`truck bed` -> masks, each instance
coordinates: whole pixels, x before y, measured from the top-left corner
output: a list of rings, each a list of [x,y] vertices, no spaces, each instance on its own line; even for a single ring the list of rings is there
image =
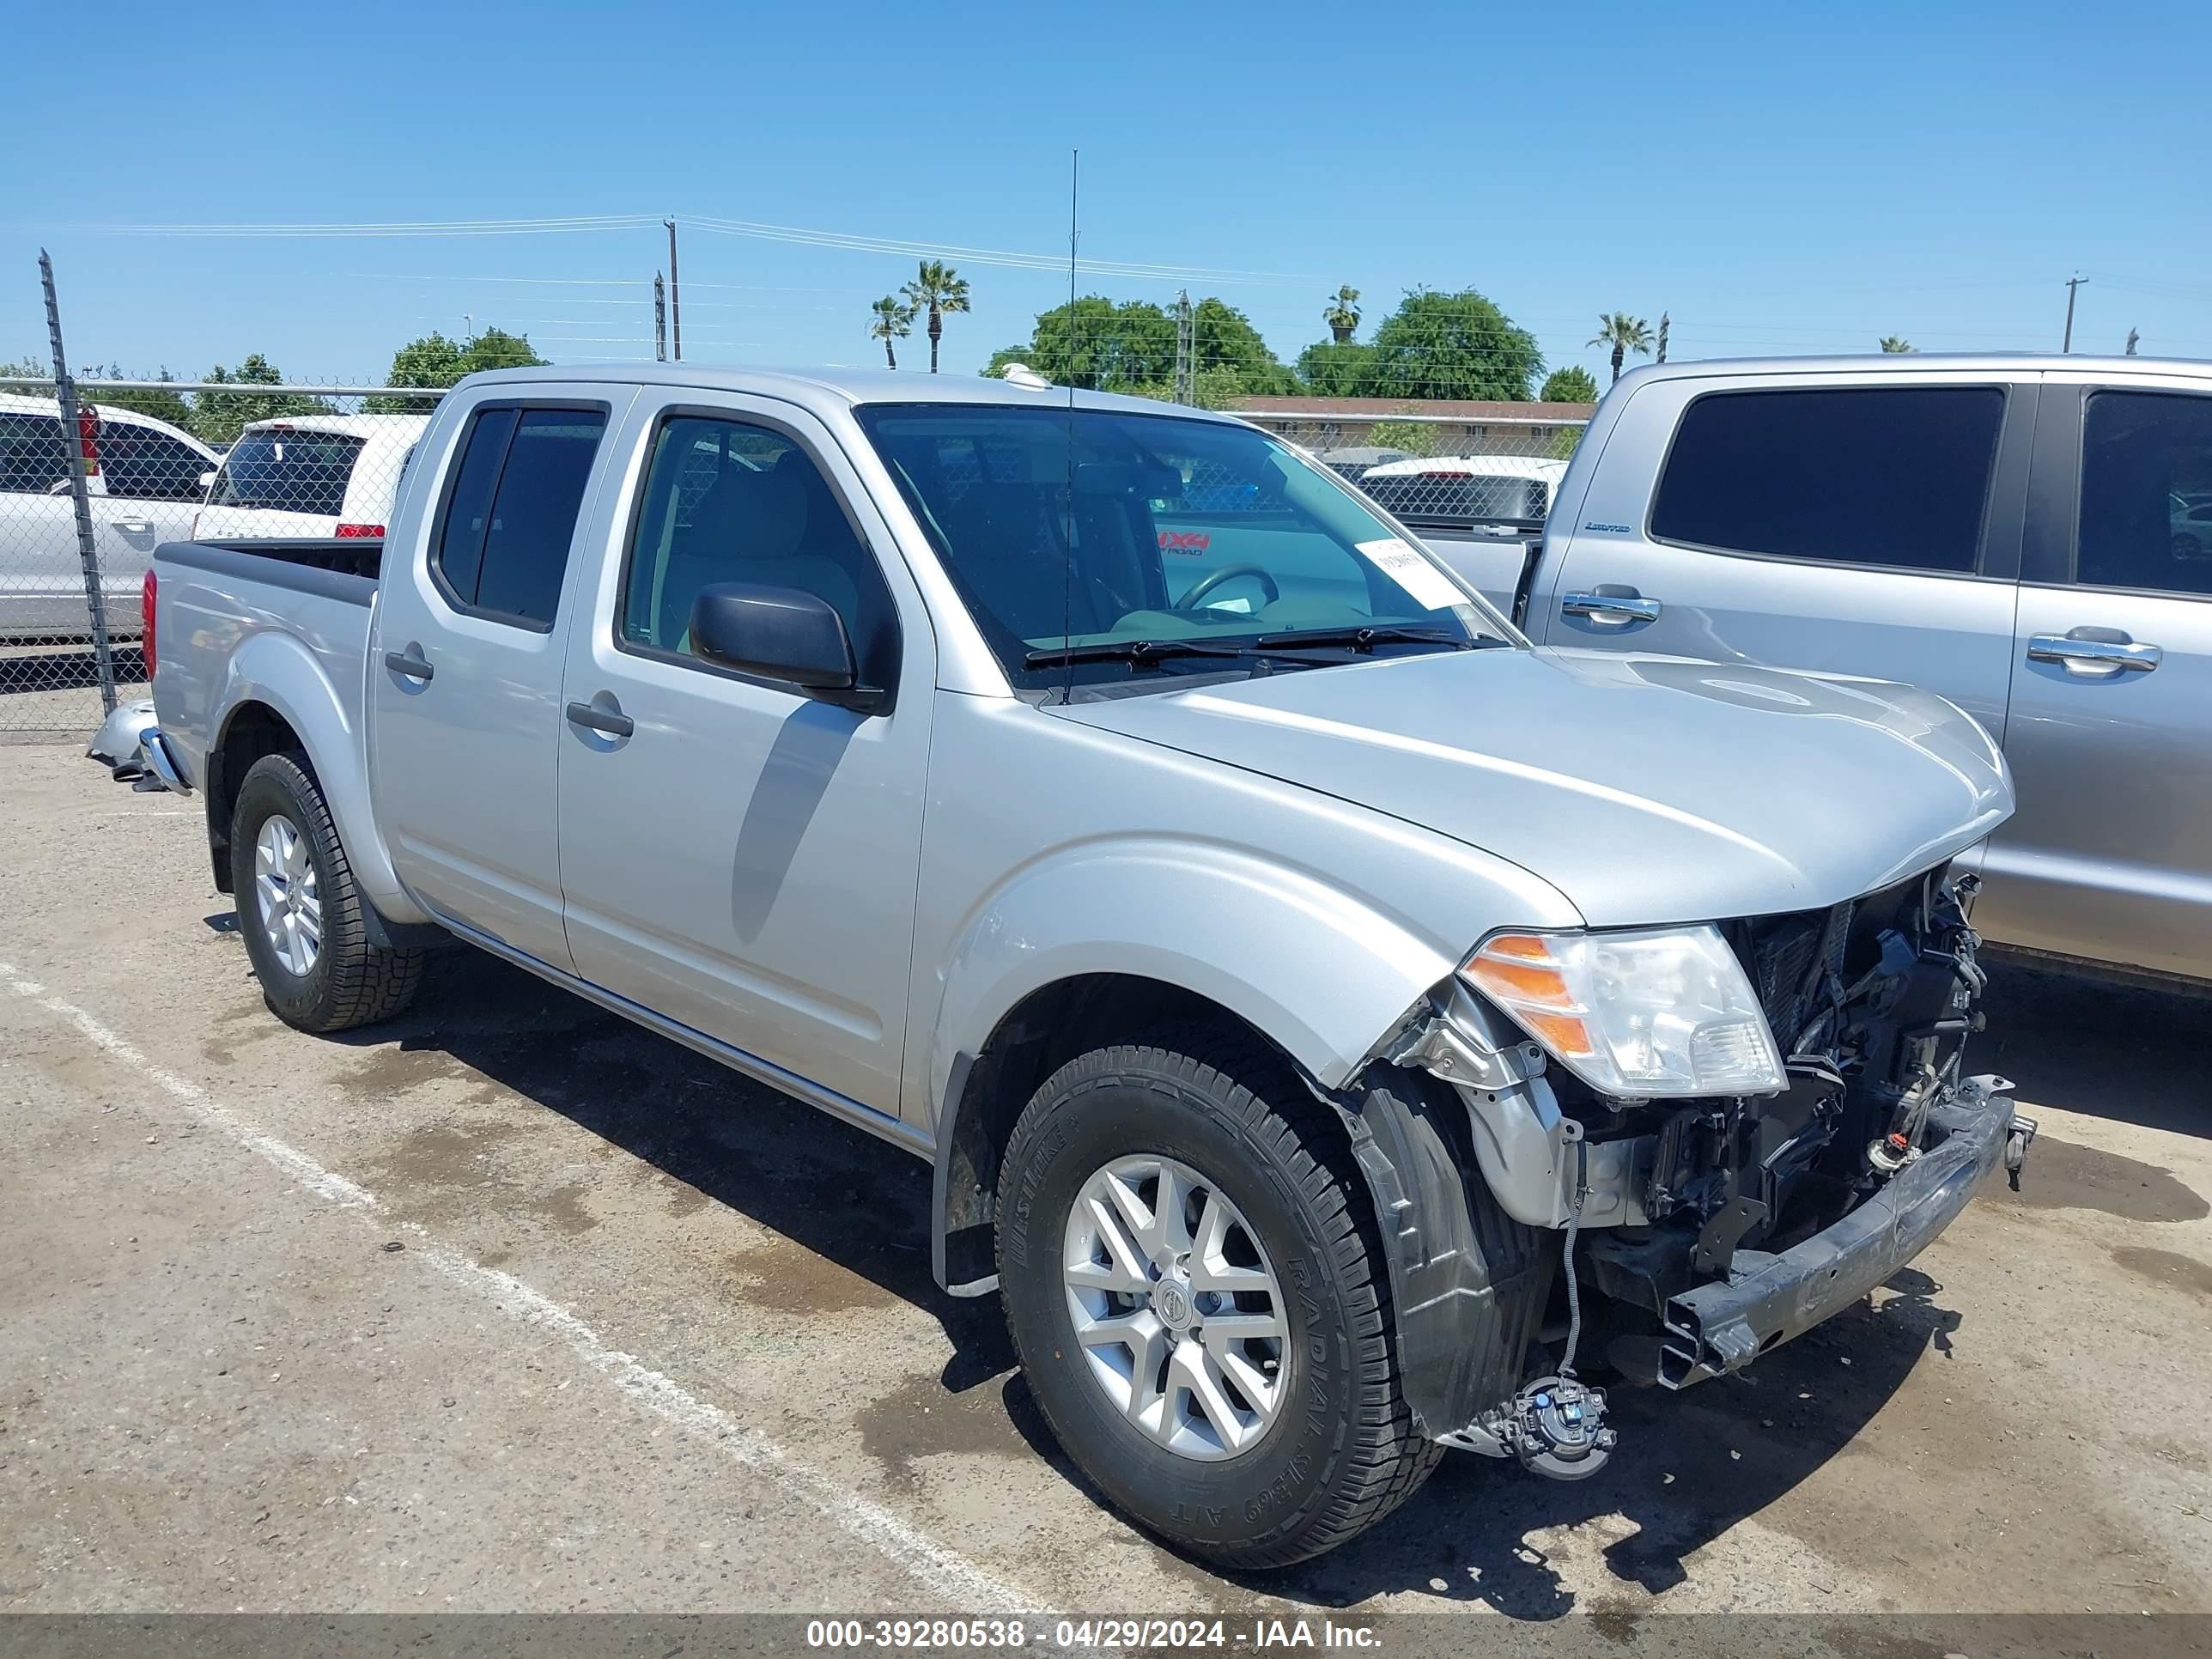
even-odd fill
[[[289,696],[335,704],[342,726],[360,742],[368,637],[382,543],[362,538],[162,543],[153,561],[161,599],[155,684],[165,738],[191,780],[202,777],[215,722],[234,676],[242,672],[267,687],[283,686]]]

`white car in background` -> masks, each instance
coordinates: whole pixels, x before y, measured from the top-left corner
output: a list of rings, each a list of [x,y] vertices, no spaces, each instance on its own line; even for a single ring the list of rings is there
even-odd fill
[[[1406,522],[1441,521],[1456,525],[1493,523],[1513,526],[1541,526],[1568,463],[1562,459],[1500,455],[1415,458],[1371,467],[1358,477],[1358,487],[1387,511]]]
[[[212,477],[204,507],[191,533],[194,539],[382,537],[405,465],[428,422],[428,416],[397,414],[344,415],[295,415],[246,425]]]
[[[141,628],[141,588],[156,544],[187,536],[210,471],[220,463],[216,453],[181,428],[150,416],[109,406],[83,405],[77,433],[66,433],[55,398],[0,394],[0,641],[85,639],[91,631],[70,478],[73,468],[89,463],[86,477],[107,629],[112,638],[137,638]]]

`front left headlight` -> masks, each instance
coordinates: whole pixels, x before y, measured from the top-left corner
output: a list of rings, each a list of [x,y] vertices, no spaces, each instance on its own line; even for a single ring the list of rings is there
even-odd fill
[[[1571,1072],[1603,1094],[1631,1097],[1766,1094],[1786,1087],[1783,1065],[1766,1018],[1739,962],[1716,927],[1705,926],[1636,931],[1492,934],[1470,957],[1458,971]]]

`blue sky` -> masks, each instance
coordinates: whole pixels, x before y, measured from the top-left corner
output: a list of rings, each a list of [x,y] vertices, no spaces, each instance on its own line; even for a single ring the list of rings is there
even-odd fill
[[[1069,149],[1081,148],[1083,253],[1101,259],[1277,274],[1276,279],[1188,282],[1244,308],[1285,360],[1323,334],[1322,301],[1342,281],[1361,288],[1371,324],[1410,286],[1479,287],[1536,335],[1548,364],[1604,365],[1587,341],[1601,310],[1672,315],[1674,357],[1869,348],[1885,332],[1931,349],[2057,349],[2069,273],[2082,272],[2075,349],[2117,351],[2132,325],[2146,353],[2212,357],[2211,15],[2202,6],[1536,7],[602,5],[100,4],[88,10],[26,1],[15,10],[7,164],[0,172],[0,357],[45,350],[35,252],[55,254],[72,358],[188,375],[261,349],[294,379],[380,379],[395,345],[422,331],[493,323],[526,332],[557,361],[649,356],[649,278],[666,260],[659,229],[429,239],[190,239],[113,234],[116,223],[445,221],[671,212],[1048,256],[1066,250]],[[687,358],[750,363],[874,363],[866,304],[912,274],[914,258],[688,230],[682,248]],[[1066,294],[1066,273],[962,260],[976,311],[949,323],[944,367],[969,374]],[[1086,278],[1084,290],[1168,301],[1180,283]]]

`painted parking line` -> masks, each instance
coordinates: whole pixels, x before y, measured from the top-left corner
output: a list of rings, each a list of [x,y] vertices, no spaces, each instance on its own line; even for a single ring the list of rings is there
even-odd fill
[[[1048,1613],[1043,1601],[927,1535],[884,1507],[852,1492],[798,1460],[778,1443],[637,1358],[609,1346],[583,1318],[519,1279],[426,1239],[410,1252],[441,1276],[517,1322],[558,1335],[583,1364],[643,1408],[705,1443],[737,1466],[766,1478],[901,1567],[963,1613]],[[381,1207],[376,1195],[283,1140],[266,1133],[194,1082],[159,1065],[107,1024],[5,962],[0,962],[0,984],[70,1025],[91,1045],[151,1081],[203,1124],[272,1165],[308,1194],[338,1208],[373,1213]]]

